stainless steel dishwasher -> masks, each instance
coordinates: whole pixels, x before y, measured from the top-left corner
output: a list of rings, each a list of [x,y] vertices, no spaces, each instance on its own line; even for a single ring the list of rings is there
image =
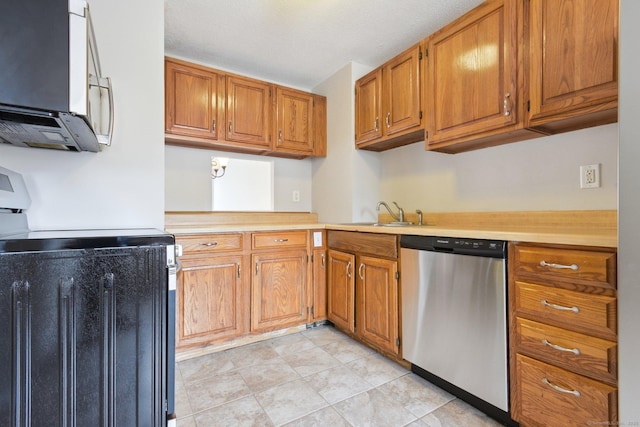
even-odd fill
[[[403,358],[411,362],[414,372],[477,407],[489,415],[508,424],[512,423],[509,413],[507,351],[506,278],[506,243],[502,241],[423,236],[403,235],[400,240],[401,249]]]

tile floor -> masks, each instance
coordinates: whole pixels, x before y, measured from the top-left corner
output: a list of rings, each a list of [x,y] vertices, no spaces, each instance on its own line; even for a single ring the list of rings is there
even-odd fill
[[[385,426],[429,426],[433,427],[460,426],[501,426],[497,422],[467,404],[327,325],[300,332],[179,362],[176,374],[176,411],[178,415],[178,427],[257,426]]]

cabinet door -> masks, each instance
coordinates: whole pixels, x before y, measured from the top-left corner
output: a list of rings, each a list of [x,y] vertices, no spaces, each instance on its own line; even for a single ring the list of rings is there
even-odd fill
[[[358,335],[385,350],[398,354],[398,310],[397,295],[398,289],[396,275],[398,262],[364,256],[358,256],[356,299],[356,307],[357,319],[356,326]]]
[[[179,273],[177,291],[177,347],[182,348],[196,345],[205,345],[217,339],[239,336],[245,332],[244,321],[245,315],[245,294],[242,284],[242,270],[243,259],[242,256],[214,256],[203,258],[182,259],[182,268]]]
[[[337,326],[351,332],[355,331],[354,303],[355,287],[355,283],[353,274],[355,266],[355,256],[350,254],[332,250],[328,250],[328,257],[327,296],[327,311],[328,319]]]
[[[267,149],[271,148],[270,133],[271,85],[256,80],[234,76],[227,76],[226,85],[227,100],[226,115],[227,119],[226,140],[238,143],[245,146]]]
[[[166,60],[165,65],[165,80],[166,84],[165,103],[165,131],[169,133],[215,140],[218,139],[218,74],[180,63]]]
[[[590,126],[617,121],[618,63],[618,0],[582,0],[568,1],[546,0],[530,0],[530,111],[528,117],[530,127],[548,124],[541,128],[549,131],[568,130],[584,127],[584,115],[601,112],[587,117]]]
[[[384,86],[384,108],[385,116],[384,120],[385,134],[390,136],[415,126],[419,127],[421,123],[420,82],[420,45],[416,46],[393,59],[383,68]]]
[[[327,278],[327,273],[326,250],[324,249],[313,249],[313,300],[311,304],[312,310],[312,321],[318,321],[327,319],[327,286],[326,282]]]
[[[380,119],[382,104],[382,70],[378,69],[357,80],[355,87],[355,140],[357,144],[372,140],[382,136],[382,129]]]
[[[313,94],[286,88],[278,87],[276,90],[276,105],[275,146],[276,150],[287,151],[292,151],[298,153],[312,154],[314,149],[313,118],[314,99]]]
[[[429,41],[429,96],[427,100],[429,146],[463,137],[490,131],[496,132],[517,122],[515,111],[517,104],[517,18],[515,1],[495,1],[485,3],[435,34]]]
[[[307,305],[307,250],[295,250],[294,251],[259,253],[252,255],[253,276],[251,294],[251,331],[266,331],[304,324],[308,318]]]
[[[166,320],[167,316],[166,247],[131,248],[53,251],[21,254],[0,254],[0,391],[0,426],[78,425],[159,426],[166,424]]]

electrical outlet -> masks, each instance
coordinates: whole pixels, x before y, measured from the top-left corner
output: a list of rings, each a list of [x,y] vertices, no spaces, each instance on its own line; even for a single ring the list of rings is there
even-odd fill
[[[295,202],[300,202],[300,192],[297,190],[293,190],[292,193],[292,201]]]
[[[600,187],[600,164],[594,164],[592,165],[588,165],[580,166],[580,188],[596,188]]]

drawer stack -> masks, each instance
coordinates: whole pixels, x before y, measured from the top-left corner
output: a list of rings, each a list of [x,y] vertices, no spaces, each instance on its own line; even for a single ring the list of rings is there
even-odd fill
[[[511,410],[513,418],[524,426],[573,425],[614,424],[617,420],[617,311],[616,288],[616,249],[529,244],[510,244],[509,253],[510,265],[509,300],[511,317],[510,322]]]

